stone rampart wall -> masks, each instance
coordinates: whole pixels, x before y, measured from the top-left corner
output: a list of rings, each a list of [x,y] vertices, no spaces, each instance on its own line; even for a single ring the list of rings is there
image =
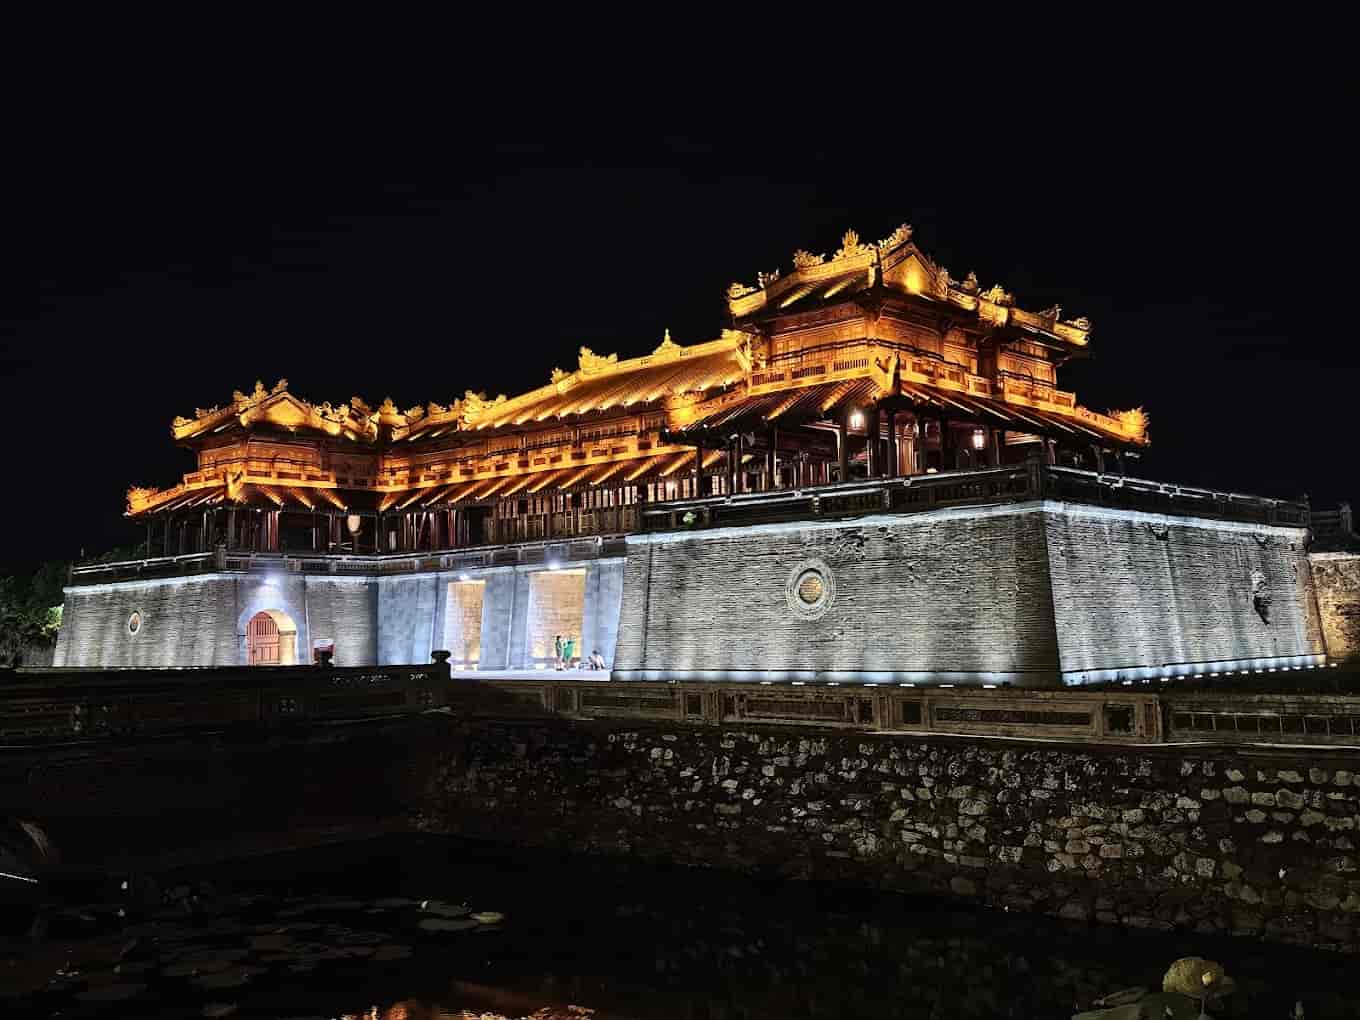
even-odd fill
[[[1354,659],[1360,656],[1360,554],[1334,553],[1312,554],[1309,559],[1323,634],[1329,656],[1338,659]]]
[[[126,583],[67,589],[54,665],[70,667],[143,667],[183,665],[234,665],[239,661],[236,623],[238,594],[235,579],[221,576]],[[130,633],[128,624],[134,611],[141,616],[141,626],[136,634]]]
[[[664,674],[714,671],[731,676],[785,672],[880,674],[945,673],[991,674],[1020,682],[1052,682],[1058,669],[1043,517],[1038,513],[989,508],[837,523],[804,523],[630,539],[616,670],[627,674]],[[826,612],[812,618],[799,613],[790,589],[803,567],[824,567],[835,590]]]
[[[297,661],[308,662],[314,637],[334,638],[336,665],[364,665],[376,662],[376,586],[367,580],[296,575],[211,575],[191,578],[127,582],[67,589],[54,664],[60,667],[136,667],[240,665],[246,662],[246,624],[257,613],[268,609],[286,615],[296,628]],[[139,628],[132,634],[128,624],[134,612],[139,616]]]
[[[426,662],[445,639],[449,588],[464,572],[442,572],[407,576],[351,577],[322,574],[220,574],[70,587],[65,594],[64,615],[53,664],[66,667],[137,667],[241,665],[247,661],[246,626],[255,614],[267,609],[287,616],[296,630],[297,662],[309,663],[314,640],[334,640],[336,666]],[[489,670],[530,668],[527,639],[531,568],[472,570],[467,575],[485,581],[481,619],[481,669]],[[586,571],[579,653],[585,656],[598,647],[609,664],[613,661],[622,589],[622,560],[601,560],[572,565]],[[134,611],[141,622],[135,635],[127,627]]]
[[[996,906],[1131,927],[1261,935],[1288,942],[1360,949],[1360,755],[1319,749],[1248,753],[1238,749],[1166,748],[1131,751],[768,729],[697,729],[537,721],[469,724],[448,742],[430,779],[420,823],[424,828],[503,842],[663,858],[689,864],[850,882],[982,901]]]
[[[1066,504],[1045,513],[1055,619],[1065,681],[1103,678],[1101,671],[1180,664],[1235,663],[1229,669],[1260,660],[1303,659],[1323,653],[1314,607],[1303,530],[1103,509]]]
[[[1154,676],[1169,667],[1189,672],[1271,663],[1306,665],[1324,654],[1301,530],[1045,502],[834,522],[814,522],[629,538],[617,671],[622,677],[659,679],[865,676],[885,680],[935,679],[959,682],[1074,683]],[[808,615],[796,603],[796,578],[807,567],[822,569],[835,591],[825,611]]]

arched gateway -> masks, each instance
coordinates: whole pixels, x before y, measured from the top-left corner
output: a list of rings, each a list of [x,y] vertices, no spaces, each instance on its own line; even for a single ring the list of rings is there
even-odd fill
[[[247,664],[252,666],[259,665],[292,665],[297,663],[297,627],[286,614],[276,610],[265,610],[258,613],[249,620],[246,628],[247,640]]]

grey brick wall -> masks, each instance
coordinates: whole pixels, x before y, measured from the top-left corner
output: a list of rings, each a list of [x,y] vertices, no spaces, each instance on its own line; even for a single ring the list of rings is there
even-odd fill
[[[1051,680],[1058,667],[1043,520],[1038,514],[1004,510],[874,519],[831,525],[783,525],[629,541],[616,671],[673,670],[915,673],[992,673]],[[835,597],[828,612],[818,620],[803,620],[789,608],[785,589],[797,565],[815,559],[826,563],[834,577]]]
[[[236,616],[237,594],[233,578],[198,578],[189,580],[138,582],[68,590],[64,602],[63,622],[53,665],[75,667],[105,666],[120,667],[183,665],[231,665],[237,663]],[[142,627],[136,635],[128,633],[127,624],[133,612],[141,613]]]
[[[383,578],[377,582],[378,658],[379,663],[421,663],[429,661],[431,651],[439,645],[441,634],[437,631],[436,609],[441,578],[435,575],[428,576]]]
[[[941,680],[1037,682],[1099,680],[1090,671],[1150,668],[1175,663],[1304,658],[1323,652],[1301,531],[1046,503],[822,524],[782,525],[630,540],[616,669],[623,676],[692,674],[720,676],[878,674],[878,678],[909,680],[918,671]],[[830,611],[816,621],[803,620],[787,606],[786,585],[797,564],[814,558],[828,564],[837,592]],[[1254,608],[1255,583],[1269,596],[1268,622]]]
[[[1323,626],[1337,647],[1349,648],[1349,615],[1360,603],[1360,567],[1328,565],[1321,623],[1302,531],[1046,503],[943,511],[928,514],[633,537],[626,559],[587,562],[582,653],[599,648],[618,676],[783,677],[1033,683],[1109,679],[1099,671],[1154,670],[1169,664],[1305,658],[1323,653]],[[226,665],[245,661],[245,622],[260,609],[281,610],[297,624],[299,661],[309,661],[312,636],[335,638],[338,665],[426,661],[442,640],[447,586],[456,573],[408,577],[224,576],[71,589],[54,664],[76,666]],[[473,571],[484,581],[482,670],[525,669],[531,568]],[[787,589],[801,564],[824,564],[836,594],[822,617],[808,620],[791,608]],[[144,615],[141,634],[128,635],[126,621],[135,609]],[[1262,619],[1253,596],[1269,597],[1268,619]]]
[[[76,667],[130,667],[232,665],[246,662],[245,631],[249,618],[266,609],[284,612],[296,625],[298,662],[309,662],[312,636],[335,638],[337,665],[362,665],[376,662],[375,616],[376,600],[374,581],[290,575],[281,577],[229,576],[137,582],[68,589],[54,665]],[[136,635],[128,634],[127,623],[134,610],[142,615],[142,627]]]
[[[483,670],[507,668],[509,659],[510,629],[510,616],[513,611],[516,576],[513,570],[504,569],[488,572],[482,575],[486,582],[483,598],[483,609],[481,642],[482,654],[479,668]]]
[[[1180,520],[1147,514],[1065,505],[1045,514],[1058,637],[1064,672],[1315,655],[1321,652],[1315,625],[1311,625],[1311,585],[1301,529],[1257,527],[1204,520]],[[1253,598],[1253,574],[1259,575],[1269,596],[1268,621],[1257,612]]]
[[[332,638],[335,642],[335,665],[345,666],[374,664],[378,661],[377,622],[378,602],[377,585],[374,581],[310,576],[305,579],[310,633],[314,638]],[[307,644],[304,661],[310,661],[310,644]]]

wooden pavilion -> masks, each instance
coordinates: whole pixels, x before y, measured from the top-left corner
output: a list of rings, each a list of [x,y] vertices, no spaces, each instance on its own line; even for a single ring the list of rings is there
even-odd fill
[[[314,404],[290,392],[286,381],[234,395],[230,403],[173,420],[172,436],[197,454],[197,468],[170,489],[129,489],[128,516],[147,522],[148,555],[174,555],[216,548],[346,554],[399,553],[636,530],[638,504],[751,491],[833,485],[853,480],[1001,466],[1032,457],[1104,471],[1122,470],[1123,456],[1148,444],[1143,411],[1093,413],[1057,386],[1057,367],[1089,350],[1090,321],[1064,318],[1059,308],[1026,312],[998,285],[983,290],[973,274],[959,282],[918,248],[905,225],[879,243],[864,243],[850,230],[832,256],[796,251],[790,272],[761,274],[754,285],[733,284],[726,295],[730,322],[717,339],[684,347],[666,338],[649,355],[623,360],[582,348],[576,370],[553,369],[549,383],[511,399],[467,392],[462,399],[399,410],[390,399],[375,407],[356,397],[342,405]]]

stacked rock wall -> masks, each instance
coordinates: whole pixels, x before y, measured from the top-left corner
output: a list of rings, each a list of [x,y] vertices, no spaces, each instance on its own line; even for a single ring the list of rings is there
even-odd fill
[[[506,842],[654,856],[694,864],[863,883],[913,892],[959,896],[1001,906],[1131,927],[1263,935],[1282,941],[1360,949],[1360,757],[1349,751],[1315,749],[1249,754],[1236,750],[1165,748],[1133,751],[872,736],[810,730],[649,728],[547,721],[527,723],[478,723],[461,728],[431,779],[421,824],[429,829]]]

